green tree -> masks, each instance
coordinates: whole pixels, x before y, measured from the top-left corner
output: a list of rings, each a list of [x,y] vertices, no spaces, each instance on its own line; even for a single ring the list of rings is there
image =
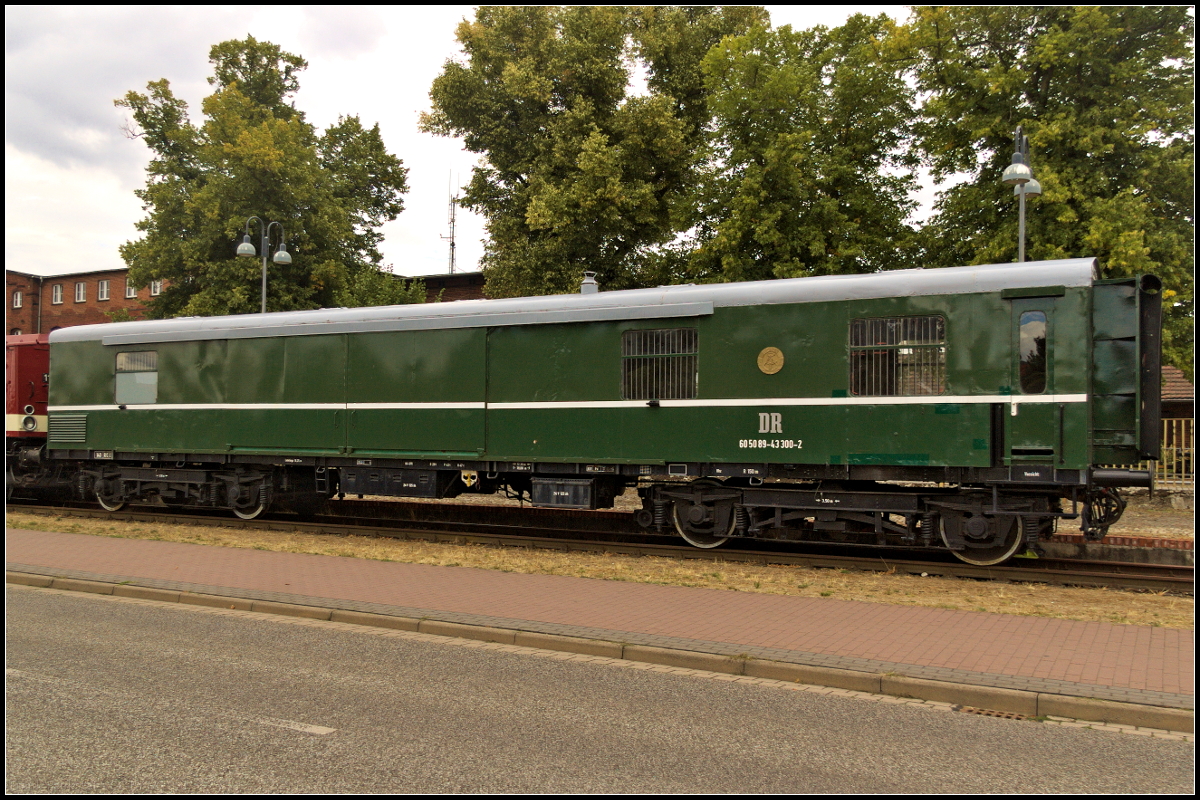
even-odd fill
[[[896,33],[890,57],[907,59],[924,101],[921,145],[935,177],[964,179],[941,194],[934,216],[923,231],[925,257],[932,266],[1013,261],[1016,257],[1018,220],[1012,190],[998,180],[1013,151],[1013,131],[1020,124],[1030,139],[1032,165],[1045,193],[1027,204],[1027,257],[1034,259],[1097,256],[1105,278],[1150,272],[1164,282],[1164,346],[1167,360],[1192,374],[1194,310],[1194,22],[1187,7],[1012,7],[915,7],[909,24]]]
[[[432,111],[422,118],[422,129],[439,135],[463,137],[466,148],[486,157],[474,171],[461,202],[486,217],[489,237],[482,264],[488,275],[487,292],[494,297],[576,291],[583,271],[595,271],[605,288],[625,288],[655,282],[654,270],[646,270],[647,255],[673,239],[681,227],[679,198],[693,180],[698,161],[695,144],[705,117],[698,102],[699,58],[725,34],[738,32],[763,15],[758,9],[633,9],[606,7],[480,7],[473,22],[464,21],[456,32],[466,56],[465,63],[448,62],[431,87]],[[650,96],[628,97],[629,66],[640,53],[649,59]]]
[[[909,141],[913,116],[912,94],[897,68],[880,60],[879,46],[893,25],[888,18],[855,15],[839,28],[814,27],[805,31],[756,29],[744,36],[726,39],[708,53],[703,65],[714,129],[711,139],[711,171],[696,193],[701,216],[689,261],[691,274],[699,280],[747,280],[875,271],[911,265],[914,232],[905,221],[914,204],[908,197],[914,186]]]
[[[290,101],[306,61],[270,43],[250,38],[216,44],[210,51],[215,92],[203,101],[204,121],[199,126],[189,121],[187,105],[174,96],[166,79],[149,83],[147,93],[129,92],[115,104],[130,111],[135,126],[130,135],[142,138],[152,153],[145,187],[136,192],[148,214],[137,226],[144,236],[120,247],[134,285],[164,280],[164,291],[148,305],[149,317],[248,313],[259,310],[261,261],[233,255],[249,216],[282,222],[293,264],[269,266],[268,309],[274,311],[341,305],[362,305],[423,300],[424,291],[396,292],[392,275],[380,273],[379,226],[401,213],[408,169],[384,145],[378,126],[364,128],[357,117],[345,117],[319,135]],[[261,236],[255,227],[250,236],[257,248]]]
[[[394,305],[422,303],[426,300],[426,286],[423,280],[395,276],[390,265],[381,269],[362,269],[351,274],[345,286],[335,292],[336,306],[347,307]]]

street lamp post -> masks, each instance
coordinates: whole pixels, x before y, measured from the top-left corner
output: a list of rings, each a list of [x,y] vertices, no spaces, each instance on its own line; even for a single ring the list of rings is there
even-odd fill
[[[1033,173],[1029,164],[1028,151],[1028,138],[1022,134],[1022,126],[1018,126],[1015,133],[1016,146],[1010,166],[1006,168],[1002,176],[1002,181],[1006,184],[1014,186],[1014,194],[1018,196],[1019,203],[1018,262],[1023,263],[1025,259],[1025,231],[1026,197],[1034,197],[1041,194],[1041,186],[1033,177]]]
[[[286,265],[291,263],[291,258],[287,251],[285,242],[286,236],[282,224],[278,222],[265,223],[255,215],[247,220],[244,239],[237,247],[236,254],[239,256],[252,257],[256,255],[255,247],[251,242],[249,230],[251,221],[257,221],[262,232],[261,247],[262,265],[261,308],[262,314],[267,312],[267,255],[270,245],[270,231],[273,226],[278,226],[280,230],[280,244],[279,249],[272,258],[273,263],[280,265]]]

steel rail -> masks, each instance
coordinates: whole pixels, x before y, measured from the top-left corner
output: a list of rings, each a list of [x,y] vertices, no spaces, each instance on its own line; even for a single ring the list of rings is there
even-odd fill
[[[379,525],[380,519],[331,516],[307,523],[282,514],[245,521],[220,512],[187,513],[155,510],[147,507],[110,512],[81,504],[67,506],[9,505],[9,510],[26,513],[176,524],[184,524],[335,535],[363,535],[441,543],[520,547],[571,552],[587,552],[739,563],[782,565],[904,574],[1158,591],[1194,595],[1194,567],[1099,561],[1052,559],[1019,559],[1002,566],[981,567],[951,560],[927,561],[897,558],[892,554],[870,556],[749,550],[724,547],[719,550],[702,550],[687,546],[644,541],[661,537],[625,533],[638,541],[615,541],[607,531],[598,533],[606,539],[579,539],[579,534],[598,534],[595,530],[572,526],[531,526],[526,516],[523,525],[487,524],[445,520],[404,520],[388,517],[389,524]],[[604,513],[614,523],[629,515],[620,512],[582,512],[564,517],[553,509],[523,509],[559,523]],[[490,506],[454,506],[453,509],[478,508],[480,514],[518,509]],[[408,510],[433,504],[387,503]]]

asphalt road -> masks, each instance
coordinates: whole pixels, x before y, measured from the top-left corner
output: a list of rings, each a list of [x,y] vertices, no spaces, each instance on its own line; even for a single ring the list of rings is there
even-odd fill
[[[227,615],[200,608],[9,586],[6,613],[6,791],[10,793],[89,792],[479,792],[1078,793],[1185,792],[1194,787],[1194,744],[946,712],[600,664],[578,663],[435,642],[386,637],[327,623],[289,624],[277,618]]]

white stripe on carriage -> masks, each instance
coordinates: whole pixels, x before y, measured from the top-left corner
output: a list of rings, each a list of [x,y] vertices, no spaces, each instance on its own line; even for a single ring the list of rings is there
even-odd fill
[[[482,410],[486,407],[484,402],[449,402],[443,403],[322,403],[272,404],[268,403],[248,404],[229,404],[225,403],[203,404],[128,404],[124,410],[133,411],[238,410],[424,410],[432,409],[457,410],[461,409],[474,410]],[[79,406],[49,406],[50,412],[64,412],[115,411],[121,408],[116,405],[81,405]]]
[[[1087,394],[1052,394],[1045,395],[914,396],[902,397],[762,398],[659,400],[660,407],[699,408],[742,407],[892,405],[953,405],[1077,403],[1088,402]],[[610,401],[560,401],[495,403],[473,402],[420,403],[230,404],[130,404],[125,410],[181,411],[189,410],[486,410],[616,409],[647,407],[647,400],[614,400]],[[48,411],[57,413],[119,410],[118,405],[81,405],[77,406],[51,406]]]
[[[701,408],[734,407],[824,406],[885,405],[957,405],[1049,403],[1082,403],[1088,400],[1087,394],[1032,395],[938,396],[934,395],[901,397],[872,396],[868,397],[806,398],[741,398],[717,399],[658,400],[660,407]],[[487,406],[489,410],[513,410],[627,408],[646,407],[648,400],[627,401],[582,401],[491,403]]]

